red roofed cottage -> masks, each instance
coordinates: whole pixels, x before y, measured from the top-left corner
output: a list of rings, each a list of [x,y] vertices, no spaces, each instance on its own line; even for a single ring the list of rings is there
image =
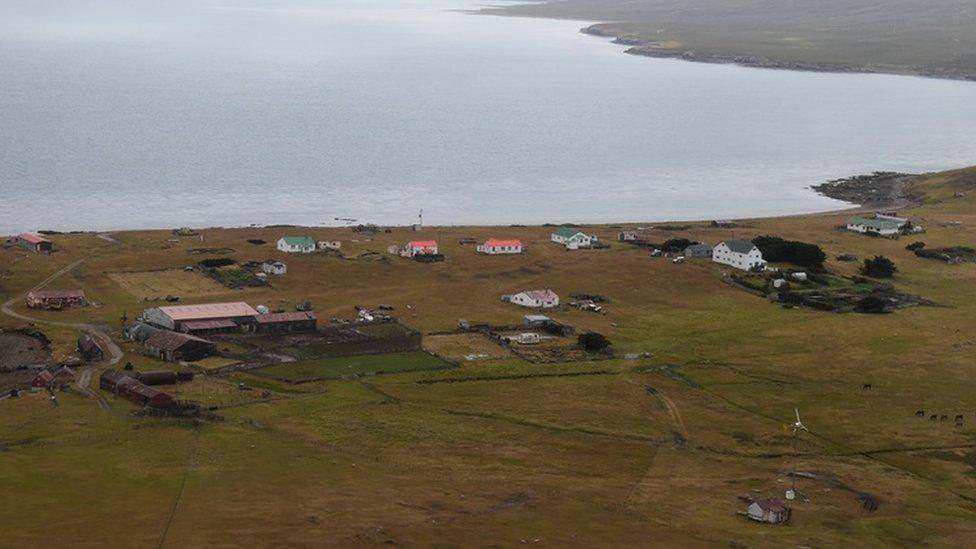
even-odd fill
[[[483,253],[491,255],[512,254],[518,254],[522,253],[523,247],[521,240],[511,240],[489,239],[477,247],[477,251]]]

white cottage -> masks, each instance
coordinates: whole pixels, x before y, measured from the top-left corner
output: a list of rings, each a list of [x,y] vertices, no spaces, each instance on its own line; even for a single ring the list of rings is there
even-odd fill
[[[712,260],[717,263],[728,265],[735,268],[746,271],[757,269],[765,269],[767,262],[763,259],[761,251],[751,241],[743,240],[727,240],[720,243],[714,247],[712,255]]]
[[[846,226],[848,230],[864,234],[871,234],[888,237],[893,236],[898,234],[901,228],[907,221],[902,222],[901,218],[896,218],[892,219],[884,217],[878,216],[874,218],[867,218],[856,216],[849,219]]]
[[[523,250],[523,246],[521,240],[510,240],[488,239],[477,247],[478,252],[492,255],[515,254],[520,254]]]
[[[508,299],[510,302],[523,307],[540,308],[551,308],[558,307],[559,303],[559,298],[557,294],[551,290],[546,289],[544,290],[536,290],[524,291],[520,293],[509,296]]]
[[[560,227],[551,234],[551,241],[564,245],[568,249],[572,250],[590,247],[599,240],[595,235],[591,235],[570,227]]]
[[[283,252],[290,253],[313,253],[316,249],[316,244],[315,240],[307,236],[285,236],[278,240],[277,245],[277,249]]]

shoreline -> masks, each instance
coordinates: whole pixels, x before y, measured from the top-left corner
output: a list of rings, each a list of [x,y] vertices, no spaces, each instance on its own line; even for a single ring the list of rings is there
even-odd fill
[[[871,174],[853,176],[806,187],[816,194],[848,203],[850,207],[805,213],[730,218],[731,222],[752,221],[764,219],[777,219],[828,216],[847,214],[869,213],[884,210],[898,210],[916,207],[919,203],[912,191],[914,182],[924,175],[892,172],[875,172]],[[682,223],[706,223],[711,220],[698,218],[697,219],[641,220],[583,223],[568,221],[563,223],[485,224],[431,225],[424,229],[475,227],[538,227],[563,225],[585,227],[614,227],[628,225]],[[197,230],[232,230],[282,228],[307,229],[346,229],[357,225],[307,225],[279,223],[232,226],[192,227]],[[40,229],[34,232],[44,235],[81,235],[92,234],[108,240],[113,233],[171,230],[175,227],[157,227],[153,228],[131,228],[108,230],[58,230]],[[406,229],[411,225],[377,225],[383,228]]]
[[[749,68],[844,74],[864,74],[901,76],[972,82],[976,82],[976,74],[957,74],[944,70],[926,70],[919,68],[905,68],[901,69],[839,63],[820,63],[782,60],[765,56],[729,53],[725,54],[705,53],[671,47],[660,42],[642,39],[632,34],[621,33],[611,28],[614,23],[596,23],[580,29],[580,33],[592,36],[611,39],[611,43],[623,46],[630,46],[622,53],[638,56],[661,59],[672,59],[698,63],[735,65]],[[501,13],[491,13],[486,11],[486,14],[505,15]]]
[[[855,64],[790,61],[760,55],[729,53],[707,53],[681,48],[679,43],[667,44],[642,38],[636,33],[629,33],[613,27],[627,23],[623,21],[600,21],[596,18],[583,18],[553,14],[525,13],[509,11],[513,7],[546,5],[550,0],[524,0],[511,6],[494,6],[471,10],[457,10],[469,14],[585,22],[589,24],[579,29],[579,33],[597,37],[610,39],[611,43],[627,47],[622,53],[643,57],[680,60],[698,63],[735,65],[750,68],[845,74],[869,74],[928,78],[966,82],[976,82],[976,70],[957,72],[948,69],[929,69],[922,67],[887,65],[872,66]]]

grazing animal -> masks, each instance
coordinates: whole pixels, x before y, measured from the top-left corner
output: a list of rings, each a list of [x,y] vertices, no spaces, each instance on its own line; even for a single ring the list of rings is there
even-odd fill
[[[917,410],[915,414],[917,418],[918,417],[924,417],[925,413],[925,411],[923,410]]]
[[[933,414],[933,415],[930,416],[930,421],[937,421],[938,417],[938,416]]]
[[[865,384],[861,387],[863,391],[870,390],[872,389],[872,385],[870,384]]]
[[[940,421],[947,421],[948,419],[948,415],[944,414],[940,416]]]
[[[961,414],[955,416],[955,421],[958,422],[962,422],[963,420],[963,415]]]

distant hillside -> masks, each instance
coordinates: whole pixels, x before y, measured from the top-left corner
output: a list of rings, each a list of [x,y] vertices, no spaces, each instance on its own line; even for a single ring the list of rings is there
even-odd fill
[[[584,29],[588,33],[619,38],[620,42],[634,46],[629,53],[666,57],[679,57],[708,62],[735,62],[747,65],[814,70],[849,70],[919,74],[944,77],[976,79],[976,0],[685,0],[557,0],[485,11],[496,14],[574,19],[605,22]]]

